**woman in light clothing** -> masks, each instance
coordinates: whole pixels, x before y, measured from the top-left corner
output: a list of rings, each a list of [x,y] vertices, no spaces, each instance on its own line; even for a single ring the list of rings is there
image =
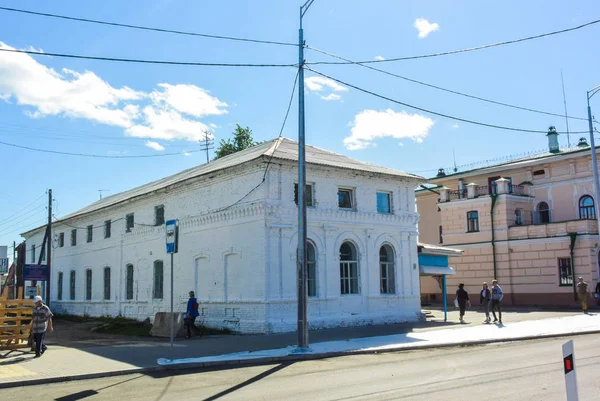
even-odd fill
[[[480,293],[480,303],[483,307],[486,317],[484,323],[490,323],[491,321],[489,312],[490,312],[491,297],[491,293],[489,289],[488,284],[484,281],[482,289]]]

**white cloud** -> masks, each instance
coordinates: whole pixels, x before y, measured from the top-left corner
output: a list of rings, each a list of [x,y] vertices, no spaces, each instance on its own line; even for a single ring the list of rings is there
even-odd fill
[[[15,103],[25,107],[24,113],[32,118],[42,118],[50,116],[84,119],[94,122],[123,128],[126,134],[136,137],[167,140],[182,139],[193,141],[201,139],[208,128],[199,118],[226,114],[228,104],[211,95],[207,90],[191,84],[179,84],[159,83],[156,89],[150,92],[136,91],[126,86],[115,88],[91,71],[80,72],[64,68],[59,72],[42,64],[27,54],[3,52],[0,55],[0,101]],[[14,49],[4,43],[0,42],[0,48]]]
[[[191,156],[191,153],[187,152],[183,152],[182,154],[187,157]]]
[[[418,37],[422,39],[422,38],[426,38],[431,32],[438,31],[440,26],[436,23],[431,23],[425,19],[418,18],[420,19],[416,19],[414,23],[414,27],[419,31]]]
[[[374,146],[374,140],[379,138],[390,137],[398,139],[408,138],[421,143],[434,125],[434,121],[427,117],[417,114],[410,114],[405,111],[398,112],[388,109],[383,111],[371,110],[364,110],[355,116],[354,120],[351,124],[351,135],[344,139],[344,144],[348,150],[357,150]]]
[[[326,96],[321,96],[320,95],[321,99],[328,101],[333,100],[341,100],[341,96],[333,93]]]
[[[454,129],[458,129],[459,128],[459,124],[458,123],[454,123],[456,124],[452,125],[453,130]]]
[[[145,144],[145,146],[155,150],[157,151],[161,151],[165,150],[164,146],[160,145],[158,142],[152,141],[147,141]]]
[[[380,56],[375,56],[375,60],[382,61],[386,60],[385,59],[384,57]]]
[[[305,79],[305,83],[309,90],[318,92],[322,91],[327,87],[334,91],[338,92],[343,91],[349,90],[345,87],[330,79],[323,77],[313,76]]]

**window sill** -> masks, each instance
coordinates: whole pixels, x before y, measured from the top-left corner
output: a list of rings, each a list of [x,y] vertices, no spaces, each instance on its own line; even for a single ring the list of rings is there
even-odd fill
[[[559,287],[571,287],[574,285],[572,284],[559,284]]]
[[[391,212],[378,212],[380,211],[376,212],[379,214],[388,215],[393,215],[393,213]]]
[[[477,233],[481,231],[477,230],[475,231],[467,231],[466,234],[473,233]]]
[[[362,295],[359,293],[351,293],[349,294],[340,294],[340,297],[351,297],[355,296],[354,297]]]

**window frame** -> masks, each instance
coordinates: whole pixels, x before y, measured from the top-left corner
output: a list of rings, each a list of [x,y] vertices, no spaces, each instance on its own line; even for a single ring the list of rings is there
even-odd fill
[[[376,191],[376,205],[377,213],[386,214],[393,214],[393,206],[392,199],[393,201],[392,192],[388,191],[387,191]],[[386,195],[387,199],[387,203],[388,211],[380,211],[379,204],[379,195]]]
[[[128,213],[130,214],[126,214],[126,219],[125,217],[126,223],[126,232],[128,233],[132,231],[135,225],[135,220],[134,213]],[[130,222],[130,218],[131,220],[131,225]]]
[[[36,253],[35,248],[36,248],[35,244],[32,244],[31,250],[31,264],[36,264]]]
[[[107,266],[103,268],[103,300],[110,300],[111,298],[111,268]]]
[[[559,287],[569,287],[573,286],[573,273],[571,261],[570,257],[557,257]],[[568,270],[563,273],[563,269]]]
[[[314,183],[306,183],[306,206],[309,207],[315,207],[314,194]],[[294,183],[294,201],[297,206],[298,204],[298,195],[299,197],[298,188],[299,188],[298,183]]]
[[[86,269],[86,276],[85,280],[86,284],[85,291],[85,300],[90,301],[92,300],[93,290],[93,273],[91,268],[87,268],[89,269]]]
[[[64,247],[64,232],[60,232],[58,238],[58,247],[60,247],[60,248]]]
[[[87,243],[91,243],[93,240],[93,225],[88,225],[86,228],[87,232],[86,241]]]
[[[112,232],[111,233],[112,227],[112,221],[110,220],[105,220],[104,225],[104,239],[106,239],[111,238]]]
[[[536,206],[535,211],[537,212],[538,216],[538,220],[539,220],[537,224],[549,224],[551,221],[550,209],[550,205],[545,201],[540,201]],[[541,205],[545,205],[545,209],[542,210],[540,207]],[[542,219],[542,213],[545,213],[546,218]]]
[[[125,292],[126,290],[125,299],[128,300],[133,300],[134,298],[134,265],[132,264],[127,264],[126,267],[126,281]]]
[[[156,226],[160,226],[165,224],[165,209],[164,205],[158,205],[154,207],[154,225]],[[162,210],[162,222],[160,221],[159,216],[159,210]]]
[[[153,264],[153,299],[164,299],[164,262],[161,260],[155,260]],[[157,273],[157,267],[159,263],[161,271],[159,276]]]
[[[59,272],[58,274],[57,283],[57,300],[62,301],[63,299],[63,284],[64,276],[63,272]]]
[[[338,207],[339,209],[348,210],[355,210],[356,206],[355,195],[355,190],[354,188],[342,187],[338,187],[337,195],[338,197]],[[340,193],[343,192],[348,192],[349,194],[350,207],[346,207],[340,206]]]
[[[478,211],[474,210],[472,210],[467,212],[467,233],[471,233],[478,232],[480,231],[479,220],[479,216]],[[476,217],[474,218],[470,216],[471,213],[475,213]]]
[[[396,295],[396,282],[395,259],[395,251],[392,245],[388,243],[385,243],[380,246],[379,253],[379,261],[380,283],[380,295]],[[382,261],[381,255],[381,251],[385,249],[386,251],[386,261]],[[384,270],[385,272],[385,279],[384,276]]]
[[[72,301],[76,299],[76,271],[71,269],[70,274],[69,293],[69,301],[70,299]]]
[[[584,220],[596,220],[595,203],[593,197],[589,195],[583,195],[579,200],[578,205],[579,219]],[[585,206],[581,204],[588,199],[591,201],[591,206]]]
[[[308,297],[314,298],[318,296],[318,284],[317,263],[318,255],[317,250],[315,244],[311,241],[307,241],[306,244],[307,279],[307,289]],[[312,256],[310,250],[312,248]],[[311,256],[313,257],[311,261]]]
[[[72,247],[77,246],[77,229],[72,229],[71,232],[71,245]]]
[[[443,226],[441,225],[439,225],[439,244],[443,244]]]
[[[340,284],[340,296],[356,295],[360,295],[361,291],[360,284],[360,273],[358,261],[359,257],[358,254],[358,250],[355,244],[350,241],[343,241],[339,248]],[[354,253],[351,259],[342,259],[342,247],[347,244]],[[356,274],[352,275],[355,270]]]

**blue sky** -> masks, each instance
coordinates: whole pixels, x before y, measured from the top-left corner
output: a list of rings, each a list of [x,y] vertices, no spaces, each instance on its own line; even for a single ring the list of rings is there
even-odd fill
[[[127,64],[1,53],[0,58],[0,141],[51,150],[108,155],[146,155],[198,149],[196,138],[207,128],[218,140],[229,137],[236,123],[251,128],[257,141],[277,137],[296,72],[293,68],[226,69],[222,68]],[[433,53],[487,44],[576,26],[600,18],[600,4],[595,1],[507,1],[499,3],[468,1],[370,1],[316,0],[303,20],[307,45],[358,61]],[[361,160],[428,176],[452,164],[452,149],[458,165],[547,148],[545,135],[496,130],[429,115],[329,82],[320,81],[307,71],[306,105],[307,143]],[[586,117],[585,90],[600,84],[600,55],[596,47],[600,24],[573,32],[527,42],[449,56],[376,64],[379,68],[417,80],[482,97],[562,114],[563,102],[560,75],[563,70],[569,115]],[[44,221],[45,190],[53,188],[56,216],[64,215],[99,199],[98,189],[108,189],[107,196],[205,162],[204,153],[145,159],[93,159],[32,152],[0,145],[4,186],[0,204],[0,244],[11,244],[22,231]],[[5,47],[87,55],[187,61],[294,64],[298,59],[296,47],[243,43],[109,27],[0,11],[0,41]],[[290,42],[297,42],[299,1],[225,1],[215,2],[142,0],[92,2],[70,1],[53,2],[0,0],[0,6],[103,20],[214,34]],[[353,65],[320,65],[313,68],[349,83],[410,104],[477,121],[543,131],[552,124],[564,132],[565,118],[541,115],[493,105],[420,86]],[[295,103],[284,136],[297,138],[297,107]],[[306,61],[334,60],[307,49]],[[587,131],[586,121],[570,120],[571,131]],[[414,23],[423,18],[418,25],[433,28],[420,34]],[[600,110],[600,96],[592,101],[592,108]],[[560,136],[561,145],[567,145],[566,136]],[[581,135],[571,135],[572,144]]]

